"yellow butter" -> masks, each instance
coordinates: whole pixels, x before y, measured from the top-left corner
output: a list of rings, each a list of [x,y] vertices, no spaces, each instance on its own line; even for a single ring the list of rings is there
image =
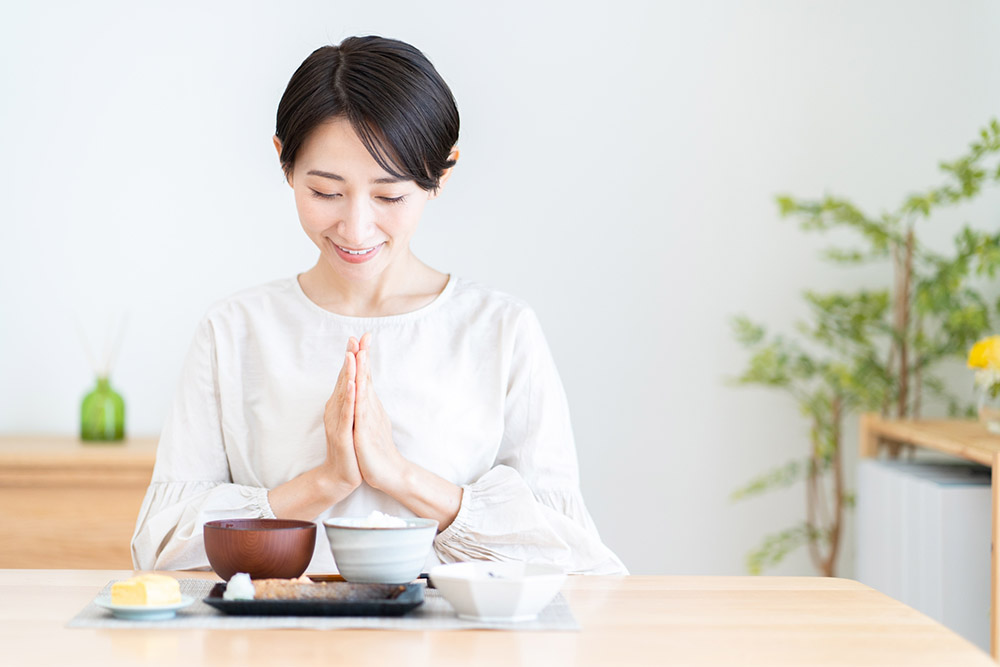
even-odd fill
[[[165,575],[149,574],[134,576],[127,580],[116,582],[112,585],[111,594],[112,603],[118,605],[143,605],[147,606],[171,604],[181,602],[179,584],[176,579]]]

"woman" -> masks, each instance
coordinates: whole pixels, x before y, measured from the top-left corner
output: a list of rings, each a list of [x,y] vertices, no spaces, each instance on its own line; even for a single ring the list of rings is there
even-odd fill
[[[304,230],[321,252],[316,265],[300,275],[241,292],[211,308],[197,329],[174,403],[161,435],[153,477],[141,509],[132,544],[134,564],[139,569],[183,569],[207,567],[201,528],[208,520],[243,517],[275,517],[320,520],[332,516],[366,516],[374,509],[393,515],[430,517],[440,522],[432,561],[515,560],[552,562],[574,573],[625,573],[624,565],[602,544],[579,493],[575,450],[564,393],[536,317],[526,305],[510,296],[434,270],[413,256],[409,245],[425,204],[439,195],[458,158],[459,117],[450,90],[424,55],[407,43],[376,37],[352,38],[312,53],[294,73],[279,104],[274,142]],[[320,531],[310,571],[336,571],[325,535]]]

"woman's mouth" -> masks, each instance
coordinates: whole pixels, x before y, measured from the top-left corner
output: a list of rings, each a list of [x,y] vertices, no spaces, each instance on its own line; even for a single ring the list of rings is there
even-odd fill
[[[357,249],[340,246],[330,241],[339,257],[345,261],[356,264],[367,262],[375,257],[383,246],[384,242],[371,247]]]

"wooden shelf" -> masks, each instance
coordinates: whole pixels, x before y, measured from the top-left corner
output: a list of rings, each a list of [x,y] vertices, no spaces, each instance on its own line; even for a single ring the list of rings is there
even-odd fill
[[[131,568],[130,539],[155,461],[156,438],[134,438],[122,443],[85,443],[72,436],[20,436],[0,435],[0,568]]]
[[[912,445],[948,454],[991,467],[994,460],[1000,452],[1000,436],[990,433],[980,422],[969,420],[888,420],[872,414],[862,416],[862,431],[861,456],[876,457],[879,444],[888,442]]]

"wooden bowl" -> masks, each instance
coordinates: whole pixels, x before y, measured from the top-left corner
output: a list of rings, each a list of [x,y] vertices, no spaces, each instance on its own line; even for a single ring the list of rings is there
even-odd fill
[[[252,579],[273,578],[296,578],[303,574],[311,561],[314,552],[317,530],[316,524],[309,521],[286,519],[231,519],[205,522],[203,530],[205,549],[210,564],[217,575],[227,581],[238,572],[248,573]]]

